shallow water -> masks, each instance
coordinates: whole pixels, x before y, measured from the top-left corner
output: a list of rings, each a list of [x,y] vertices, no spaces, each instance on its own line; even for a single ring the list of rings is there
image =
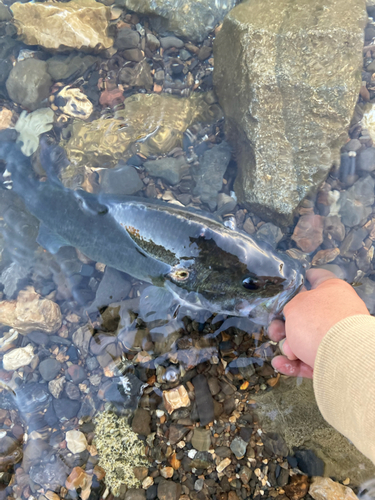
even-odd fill
[[[306,483],[304,475],[323,475],[324,464],[319,460],[319,442],[293,441],[293,425],[303,427],[300,417],[288,420],[289,429],[264,427],[256,412],[264,397],[285,388],[269,363],[279,348],[267,338],[264,328],[247,319],[165,302],[162,296],[156,309],[146,302],[149,284],[89,258],[75,248],[65,246],[51,253],[36,241],[41,222],[27,211],[24,200],[15,193],[12,177],[2,163],[1,218],[0,311],[0,498],[55,500],[63,498],[189,499],[284,498],[293,476]],[[45,80],[34,103],[22,106],[9,97],[16,83],[3,80],[0,141],[23,140],[22,152],[30,157],[38,183],[60,179],[71,191],[79,188],[98,195],[128,195],[161,200],[213,215],[226,226],[253,235],[296,260],[296,268],[322,264],[353,284],[373,314],[374,310],[373,236],[374,190],[372,173],[363,169],[364,151],[372,148],[372,140],[357,122],[352,127],[340,169],[334,169],[316,197],[303,201],[292,226],[280,228],[238,205],[233,185],[237,170],[235,154],[227,155],[223,116],[212,89],[214,30],[198,45],[174,41],[174,45],[159,48],[160,34],[150,28],[150,20],[113,6],[109,33],[131,27],[132,35],[116,47],[88,55],[75,49],[58,56],[40,46],[27,45],[18,39],[9,13],[1,23],[5,48],[2,64],[10,70],[15,61],[35,61]],[[374,473],[373,467],[350,445],[345,455],[332,451],[329,473],[355,487]],[[310,249],[302,249],[295,227],[300,218],[316,214],[321,231],[311,237]],[[351,200],[360,200],[365,210],[359,225],[350,220],[351,212],[339,219],[337,201],[345,191]],[[50,143],[59,144],[67,151],[70,161],[62,155],[55,157],[47,173],[40,158],[39,138],[42,134]],[[313,449],[314,474],[297,460],[293,446]],[[67,208],[61,205],[57,225],[65,223]],[[275,410],[282,420],[293,406]],[[44,111],[28,118],[22,109]],[[306,417],[306,430],[312,426],[313,410]],[[354,148],[362,148],[355,162]],[[32,200],[37,194],[31,188],[28,195]],[[327,429],[324,440],[335,431]],[[37,86],[30,77],[27,86]]]

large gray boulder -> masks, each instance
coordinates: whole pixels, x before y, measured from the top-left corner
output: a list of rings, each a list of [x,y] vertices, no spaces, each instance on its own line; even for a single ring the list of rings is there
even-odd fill
[[[201,42],[215,26],[221,22],[224,17],[236,3],[236,0],[116,0],[116,4],[124,6],[133,11],[151,16],[150,20],[153,28],[161,35],[173,34],[195,42]]]
[[[226,17],[214,44],[215,67],[214,72],[214,85],[225,114],[228,137],[235,147],[239,170],[235,185],[236,193],[239,201],[266,217],[281,224],[289,223],[293,211],[301,200],[323,181],[332,165],[339,162],[339,149],[346,135],[361,84],[363,33],[366,20],[365,0],[356,0],[250,0],[235,7]]]

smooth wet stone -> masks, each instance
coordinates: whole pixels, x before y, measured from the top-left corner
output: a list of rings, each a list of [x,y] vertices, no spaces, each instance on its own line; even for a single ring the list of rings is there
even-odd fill
[[[267,433],[262,435],[262,440],[264,445],[264,449],[271,454],[286,457],[288,454],[288,448],[283,438],[279,434],[275,433]]]
[[[159,500],[178,500],[180,497],[182,488],[181,484],[174,482],[170,480],[162,479],[158,485],[158,489],[157,492]]]
[[[82,382],[87,378],[86,373],[83,367],[79,365],[73,364],[69,366],[69,367],[66,371],[67,378],[75,384],[78,384]]]
[[[180,39],[174,36],[167,36],[165,37],[161,37],[160,39],[160,43],[163,49],[168,49],[173,47],[178,49],[183,47],[184,46],[184,42]]]
[[[358,498],[355,494],[352,489],[339,483],[334,481],[327,477],[313,477],[309,490],[309,495],[315,500],[357,500]]]
[[[28,58],[17,63],[12,69],[6,82],[6,87],[10,98],[17,103],[30,110],[34,110],[39,106],[41,102],[49,96],[49,90],[52,85],[52,81],[47,71],[47,65],[45,61],[41,61],[33,58]]]
[[[116,0],[116,4],[123,5],[129,9],[142,14],[148,15],[153,29],[159,34],[164,35],[168,35],[172,34],[182,38],[197,42],[201,42],[222,20],[227,13],[237,3],[233,0],[187,0],[183,2],[176,0]]]
[[[74,401],[70,399],[64,398],[59,399],[53,399],[53,406],[58,419],[62,422],[66,420],[69,420],[77,415],[81,405],[80,401]]]
[[[295,241],[298,247],[304,252],[310,253],[315,251],[320,245],[323,241],[323,230],[324,218],[318,215],[302,215],[299,219],[292,236],[291,239]]]
[[[159,177],[167,181],[169,184],[174,185],[178,184],[183,176],[188,174],[189,170],[189,165],[188,165],[184,156],[181,156],[177,158],[170,157],[166,157],[156,160],[151,161],[147,161],[143,164],[149,174],[156,177]]]
[[[328,234],[335,240],[339,242],[343,241],[345,237],[345,226],[342,224],[341,219],[339,216],[335,215],[336,216],[330,216],[325,218],[324,223],[324,232]]]
[[[4,370],[8,371],[12,371],[17,369],[21,367],[29,365],[34,357],[34,347],[30,344],[23,348],[17,348],[9,351],[4,354],[2,362]]]
[[[206,377],[202,374],[195,376],[192,380],[192,384],[193,382],[195,393],[195,401],[197,406],[198,414],[201,426],[207,425],[214,420],[214,403],[208,383]]]
[[[57,375],[61,369],[62,364],[54,358],[48,358],[40,362],[39,367],[39,371],[42,377],[45,381],[50,381],[54,379]]]
[[[87,441],[85,435],[81,432],[77,430],[69,430],[68,432],[67,430],[65,437],[67,444],[67,448],[74,454],[80,453],[87,449]]]
[[[146,94],[138,93],[124,100],[125,109],[117,112],[116,117],[110,120],[97,119],[89,123],[77,120],[73,123],[71,138],[65,146],[68,156],[74,163],[87,162],[99,168],[115,166],[119,159],[126,160],[135,154],[131,146],[146,157],[152,154],[164,154],[176,147],[181,145],[182,135],[189,126],[196,122],[208,122],[215,121],[221,114],[216,105],[210,106],[205,102],[203,94],[195,95],[188,98],[179,98],[166,94]],[[70,179],[74,176],[77,169],[76,165],[72,164],[66,168],[62,177],[63,181]]]
[[[200,427],[195,427],[193,433],[193,437],[192,435],[191,443],[196,450],[201,451],[207,451],[210,449],[211,445],[211,431],[208,429],[204,429]]]
[[[118,76],[119,82],[123,83],[130,86],[135,87],[143,88],[147,90],[151,90],[153,86],[154,80],[151,73],[151,68],[145,59],[138,63],[132,68],[126,66],[120,70]]]
[[[55,491],[60,488],[64,485],[69,472],[69,467],[65,465],[61,458],[57,457],[55,461],[40,464],[32,466],[29,473],[30,477],[34,483],[38,484],[47,490]]]
[[[80,400],[81,396],[81,391],[80,393],[79,387],[71,382],[67,382],[65,388],[65,392],[68,398],[71,400],[77,401]]]
[[[371,172],[371,171],[375,170],[375,147],[370,147],[360,151],[357,157],[357,166],[358,168],[367,172]]]
[[[242,458],[246,453],[247,444],[241,437],[237,436],[233,439],[233,440],[230,445],[230,448],[234,454],[238,459]]]
[[[248,484],[253,474],[253,472],[250,468],[246,466],[242,466],[239,472],[239,476],[243,484]]]
[[[283,238],[283,234],[279,227],[271,223],[264,223],[256,233],[256,238],[269,243],[272,247],[276,248],[277,244]]]
[[[50,392],[54,398],[59,399],[64,389],[64,384],[65,386],[66,380],[64,376],[57,379],[53,380],[51,380],[48,384],[48,388]]]
[[[288,0],[255,0],[242,2],[228,13],[214,43],[215,68],[213,77],[215,89],[226,117],[226,129],[229,140],[234,146],[239,170],[234,187],[240,203],[279,224],[291,223],[293,211],[307,194],[316,189],[326,177],[333,164],[339,164],[339,148],[345,141],[361,84],[363,30],[366,20],[363,0],[351,0],[344,6],[340,0],[319,1],[301,0],[298,5]]]
[[[29,333],[28,332],[27,338],[31,341],[39,345],[43,345],[44,346],[48,345],[50,338],[51,337],[43,332],[38,331],[34,331]]]
[[[39,45],[47,50],[64,51],[68,49],[91,50],[99,51],[112,47],[114,41],[106,35],[110,17],[110,9],[102,4],[93,0],[73,0],[65,3],[46,2],[42,3],[14,3],[11,7],[18,33],[24,43],[28,45]]]
[[[316,454],[311,450],[297,450],[294,455],[297,459],[298,468],[303,472],[309,476],[322,476],[324,473],[324,464],[323,460],[316,456]]]
[[[47,70],[49,74],[54,81],[63,81],[69,79],[77,78],[81,76],[100,59],[92,55],[86,55],[81,53],[73,52],[68,55],[62,55],[58,54],[53,56],[47,60]]]
[[[138,408],[135,412],[133,417],[132,424],[132,428],[133,432],[146,436],[151,433],[151,426],[150,428],[151,421],[151,417],[150,412],[142,408]]]
[[[342,192],[340,196],[340,213],[343,223],[347,226],[352,227],[364,223],[372,211],[372,206],[374,203],[374,192],[375,182],[373,178],[369,176],[359,178],[348,190]]]
[[[116,37],[114,46],[121,50],[135,48],[139,47],[140,40],[140,36],[138,32],[129,28],[124,28],[119,30]]]
[[[42,297],[33,290],[32,286],[20,291],[16,300],[4,301],[0,301],[0,322],[16,329],[22,334],[26,334],[36,329],[39,329],[46,333],[53,333],[59,329],[61,325],[62,318],[59,306],[50,300]]]
[[[231,213],[234,209],[237,203],[236,199],[224,193],[219,193],[217,199],[217,204],[218,208],[217,213],[221,215],[223,215]]]
[[[146,491],[142,489],[131,488],[126,492],[125,496],[125,500],[146,500]]]
[[[355,252],[361,248],[362,248],[364,239],[368,236],[367,232],[363,227],[358,229],[354,229],[350,231],[342,243],[340,247],[340,252],[343,257],[352,258]]]
[[[196,187],[194,189],[194,195],[200,197],[202,203],[207,203],[211,210],[216,210],[218,193],[222,188],[223,178],[231,157],[231,147],[224,141],[218,145],[215,145],[210,149],[205,152],[200,160],[198,165],[192,168],[194,179],[196,183]]]

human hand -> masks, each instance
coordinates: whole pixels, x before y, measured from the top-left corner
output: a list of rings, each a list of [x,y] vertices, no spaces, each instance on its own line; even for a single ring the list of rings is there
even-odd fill
[[[306,276],[312,287],[308,292],[305,288],[286,305],[284,309],[285,322],[278,320],[272,321],[267,332],[271,340],[280,342],[280,349],[283,355],[277,356],[272,360],[272,365],[276,370],[285,375],[312,378],[314,363],[320,343],[330,328],[340,321],[350,316],[361,314],[369,314],[366,305],[349,284],[335,276],[332,272],[322,269],[315,268],[307,271]]]

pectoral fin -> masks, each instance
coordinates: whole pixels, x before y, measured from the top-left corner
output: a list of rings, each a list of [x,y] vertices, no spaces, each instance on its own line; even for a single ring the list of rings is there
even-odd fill
[[[65,240],[50,230],[45,225],[41,224],[39,228],[39,232],[37,238],[37,242],[44,248],[52,254],[56,254],[62,246],[70,246]]]

